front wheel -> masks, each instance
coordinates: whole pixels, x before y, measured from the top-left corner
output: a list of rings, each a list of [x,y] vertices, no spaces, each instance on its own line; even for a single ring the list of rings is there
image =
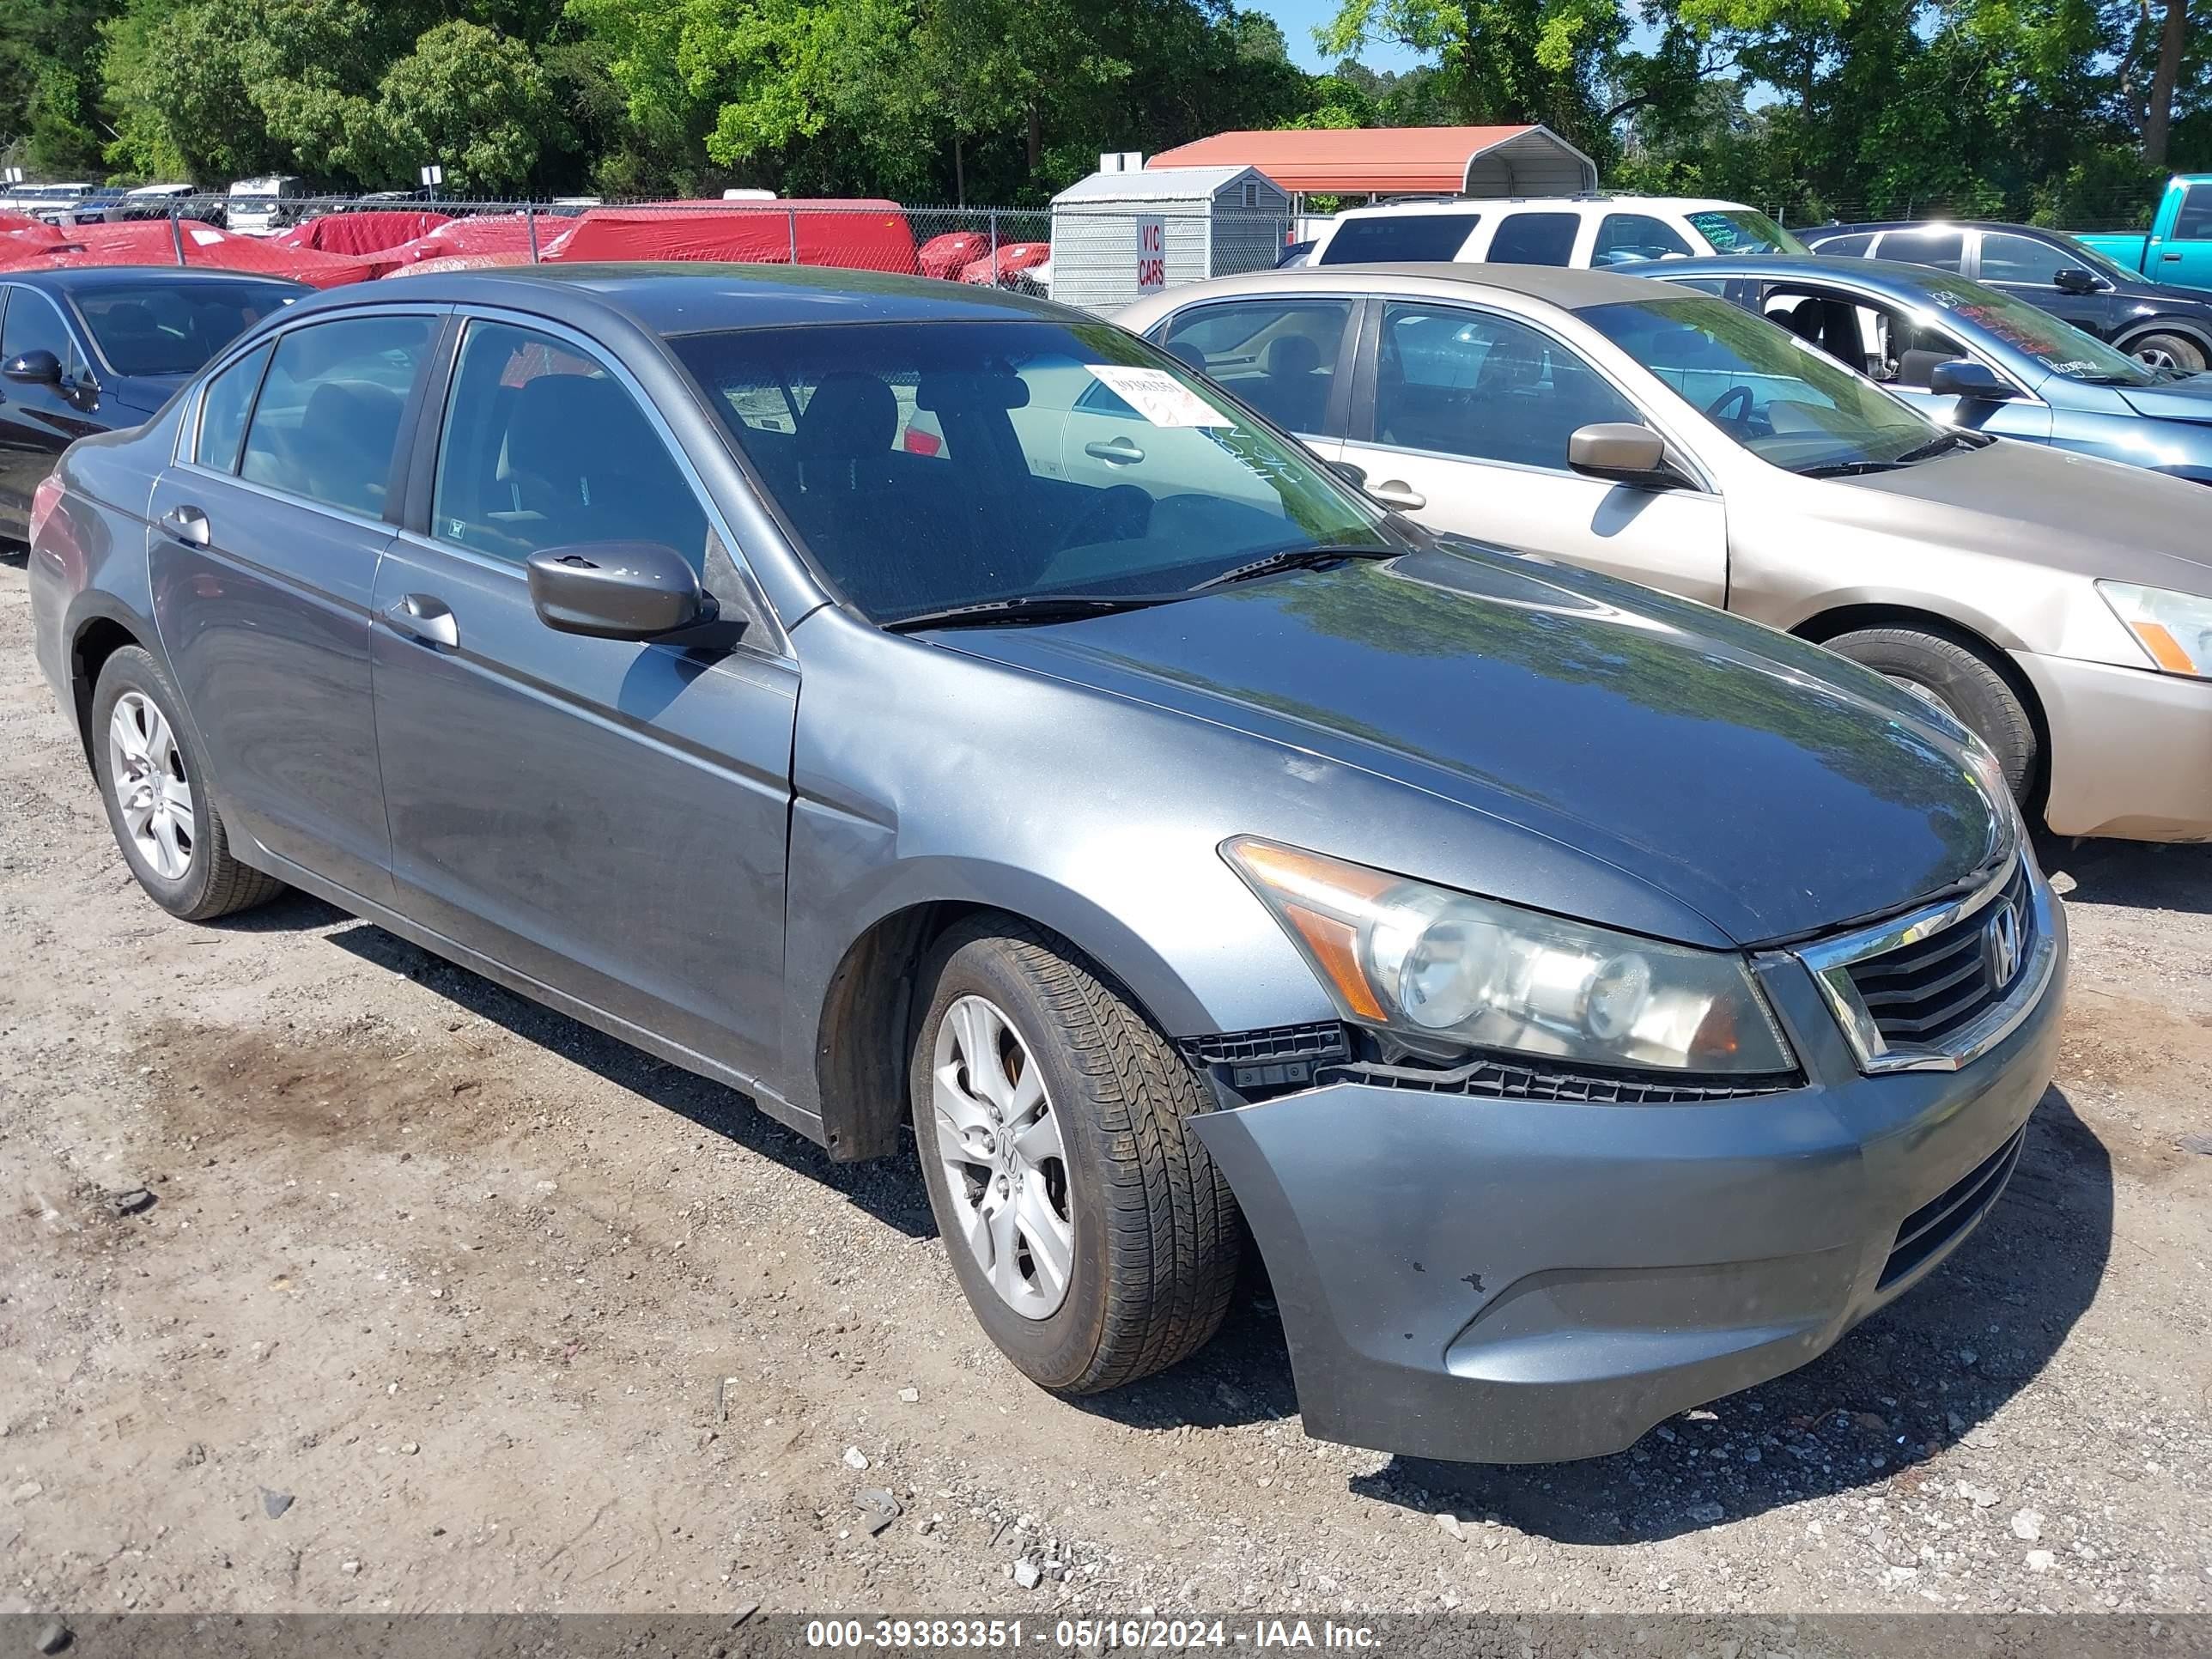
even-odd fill
[[[913,1120],[933,1212],[961,1286],[988,1335],[1028,1377],[1047,1388],[1075,1395],[1111,1389],[1170,1367],[1200,1347],[1219,1327],[1235,1281],[1242,1242],[1230,1189],[1186,1123],[1206,1105],[1198,1079],[1160,1031],[1064,942],[1001,916],[957,927],[935,950],[922,982],[934,987],[915,1036],[909,1077]]]
[[[1913,629],[1886,628],[1857,630],[1826,640],[1826,647],[1869,667],[1905,689],[1929,700],[1983,739],[1996,755],[2015,800],[2025,805],[2034,780],[2039,746],[2033,722],[2008,679],[1982,654],[1948,637]]]
[[[2150,367],[2175,369],[2188,374],[2200,373],[2208,367],[2208,356],[2204,348],[2191,337],[2178,333],[2160,331],[2147,334],[2130,342],[2127,349],[2136,360]]]

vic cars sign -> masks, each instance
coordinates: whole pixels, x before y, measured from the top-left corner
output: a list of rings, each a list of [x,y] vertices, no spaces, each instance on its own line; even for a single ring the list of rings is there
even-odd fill
[[[1139,295],[1158,293],[1164,288],[1164,222],[1158,216],[1142,216],[1136,219],[1136,288]]]

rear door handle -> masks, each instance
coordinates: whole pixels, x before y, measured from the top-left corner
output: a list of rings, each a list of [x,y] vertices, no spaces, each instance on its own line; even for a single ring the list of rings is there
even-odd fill
[[[1126,435],[1117,435],[1110,439],[1090,441],[1085,445],[1085,453],[1088,457],[1117,465],[1141,463],[1146,458],[1144,450]]]
[[[195,505],[179,504],[163,514],[159,521],[163,530],[177,541],[196,547],[205,548],[210,544],[211,527],[205,511]]]
[[[453,649],[459,644],[458,625],[452,611],[443,601],[427,594],[410,593],[404,595],[382,612],[385,619],[396,632],[424,643]]]
[[[2168,252],[2161,253],[2160,257],[2162,260],[2172,262],[2178,262],[2183,258],[2179,252]]]

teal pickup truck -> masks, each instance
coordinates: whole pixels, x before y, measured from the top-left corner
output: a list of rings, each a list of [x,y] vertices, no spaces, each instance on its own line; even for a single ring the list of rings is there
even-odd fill
[[[2212,289],[2212,174],[2174,175],[2166,185],[2148,234],[2138,233],[2078,233],[2076,239],[2121,264],[2154,280]]]

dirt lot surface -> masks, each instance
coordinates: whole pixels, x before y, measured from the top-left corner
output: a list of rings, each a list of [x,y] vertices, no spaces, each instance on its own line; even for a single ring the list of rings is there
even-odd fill
[[[2061,1069],[2000,1210],[1941,1274],[1801,1372],[1669,1422],[1626,1455],[1573,1466],[1458,1469],[1310,1443],[1300,1432],[1279,1328],[1255,1276],[1210,1349],[1152,1384],[1080,1406],[1040,1394],[983,1343],[960,1298],[912,1166],[838,1167],[728,1093],[550,1014],[315,902],[295,897],[216,927],[174,923],[137,893],[112,843],[85,768],[31,662],[21,557],[0,565],[0,1609],[792,1609],[1163,1611],[2212,1609],[2212,851],[2102,847],[2051,849],[2070,878],[2075,981]],[[888,1488],[903,1512],[878,1535],[855,1497]]]

